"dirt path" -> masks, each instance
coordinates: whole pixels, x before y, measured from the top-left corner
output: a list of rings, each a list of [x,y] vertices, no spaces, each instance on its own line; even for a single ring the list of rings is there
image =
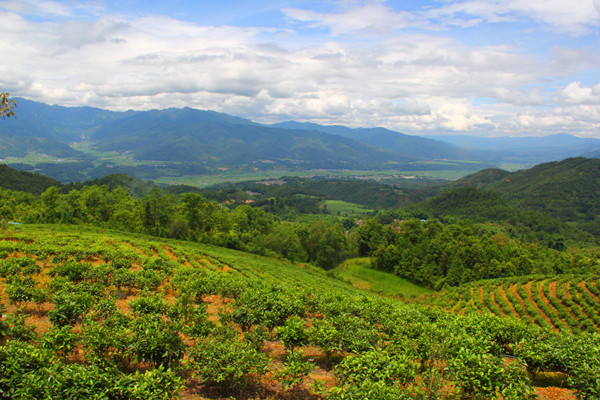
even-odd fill
[[[572,301],[572,297],[570,291],[570,286],[567,282],[562,285],[562,290],[565,298],[566,298]],[[564,307],[573,318],[578,321],[580,320],[573,311],[572,308],[561,302],[562,303]],[[586,315],[584,310],[576,304],[574,305],[577,307],[579,307],[579,311],[584,315]]]
[[[135,251],[141,255],[147,256],[147,254],[145,253],[139,248],[128,242],[124,241],[118,243],[126,245],[130,247]]]
[[[170,250],[165,244],[161,245],[161,246],[167,257],[174,261],[178,261],[178,259],[176,255],[170,251]]]
[[[489,295],[491,302],[494,304],[501,314],[502,317],[508,317],[508,316],[500,306],[496,300],[496,293],[494,292],[490,292]]]
[[[552,387],[536,387],[536,392],[539,400],[576,400],[577,398],[572,390],[564,388]]]
[[[227,309],[231,307],[230,304],[232,304],[234,300],[230,298],[224,297],[220,295],[206,295],[202,297],[202,301],[207,304],[208,321],[219,322],[219,311],[222,309]]]
[[[554,310],[559,320],[563,323],[565,327],[569,327],[567,321],[560,317],[560,314],[558,310],[550,301],[544,292],[542,286],[538,284],[538,292],[541,300],[552,310]],[[557,298],[556,293],[556,281],[549,282],[549,287],[550,295],[556,298],[566,309],[566,306]],[[554,288],[554,293],[553,291]]]
[[[486,312],[490,312],[488,313],[494,314],[486,305],[484,301],[485,295],[485,291],[483,286],[479,286],[477,289],[477,294],[479,302],[482,308],[481,311]]]
[[[553,297],[557,297],[557,281],[552,281],[550,282],[549,283],[549,289],[550,293]]]

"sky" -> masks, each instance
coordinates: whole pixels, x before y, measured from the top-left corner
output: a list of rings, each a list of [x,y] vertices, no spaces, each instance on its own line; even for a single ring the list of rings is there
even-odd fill
[[[463,134],[485,136],[539,136],[561,133],[600,138],[600,0],[477,0],[371,1],[349,0],[330,1],[258,0],[249,1],[129,0],[54,1],[50,0],[0,1],[0,91],[36,101],[67,106],[89,106],[118,111],[188,107],[218,111],[264,123],[292,120],[355,127],[382,127],[414,135]]]

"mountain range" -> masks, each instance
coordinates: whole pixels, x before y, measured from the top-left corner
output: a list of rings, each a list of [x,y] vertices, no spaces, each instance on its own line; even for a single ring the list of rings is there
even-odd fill
[[[140,178],[151,179],[162,176],[211,175],[228,168],[243,171],[290,171],[324,169],[347,170],[401,170],[405,171],[441,169],[477,170],[498,165],[507,157],[514,162],[524,162],[519,153],[528,148],[525,155],[541,162],[574,156],[600,148],[600,140],[561,135],[533,139],[509,138],[502,140],[440,137],[435,139],[403,134],[382,128],[350,128],[339,125],[329,126],[291,121],[271,125],[259,124],[246,119],[212,111],[197,110],[192,108],[117,112],[88,107],[72,107],[52,106],[24,99],[16,99],[18,106],[16,110],[17,118],[4,120],[0,125],[0,156],[9,165],[26,170],[37,170],[60,181],[76,181],[99,177],[112,173],[126,173]]]

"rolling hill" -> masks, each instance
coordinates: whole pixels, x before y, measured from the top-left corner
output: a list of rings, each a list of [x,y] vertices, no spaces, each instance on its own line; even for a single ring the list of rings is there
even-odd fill
[[[61,186],[60,182],[56,180],[40,174],[24,171],[20,171],[3,164],[0,164],[0,187],[5,189],[29,192],[30,193],[39,194],[51,186]]]
[[[557,162],[552,162],[538,165],[532,168],[511,173],[495,170],[484,170],[455,181],[452,185],[456,187],[474,184],[480,188],[492,191],[518,209],[536,211],[566,222],[576,222],[589,231],[596,234],[600,233],[597,226],[600,213],[600,160],[583,158],[572,158]]]

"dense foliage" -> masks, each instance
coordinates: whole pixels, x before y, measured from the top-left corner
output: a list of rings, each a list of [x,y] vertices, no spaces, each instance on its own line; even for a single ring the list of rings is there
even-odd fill
[[[414,219],[405,221],[396,221],[389,225],[382,225],[375,219],[370,219],[358,229],[358,243],[360,255],[372,256],[374,266],[379,269],[396,274],[414,283],[434,288],[440,288],[445,285],[456,286],[460,284],[484,279],[539,274],[585,272],[600,271],[598,250],[590,250],[586,253],[557,250],[533,243],[523,242],[513,239],[499,226],[493,225],[474,224],[466,221],[452,224],[443,224],[436,220],[423,221]]]
[[[60,186],[60,182],[54,179],[35,173],[25,171],[21,171],[11,168],[4,164],[0,164],[0,187],[13,190],[29,192],[29,193],[40,194],[50,186]]]
[[[85,186],[80,190],[71,190],[64,195],[55,187],[50,187],[38,197],[26,193],[0,190],[0,219],[32,223],[55,223],[88,224],[135,233],[145,233],[157,236],[191,240],[248,251],[259,254],[278,255],[291,260],[301,260],[314,262],[325,268],[331,268],[347,257],[351,250],[348,239],[341,224],[319,222],[315,224],[280,222],[262,209],[243,204],[231,209],[210,201],[195,193],[188,193],[178,197],[163,193],[157,188],[152,189],[148,195],[139,199],[133,197],[120,187],[112,190],[104,186]]]
[[[600,160],[584,158],[570,158],[562,161],[552,162],[538,165],[530,169],[501,174],[485,170],[457,181],[454,185],[472,184],[493,191],[514,207],[519,209],[537,212],[563,221],[567,221],[581,229],[595,235],[600,234],[599,207],[597,200],[600,194]]]

